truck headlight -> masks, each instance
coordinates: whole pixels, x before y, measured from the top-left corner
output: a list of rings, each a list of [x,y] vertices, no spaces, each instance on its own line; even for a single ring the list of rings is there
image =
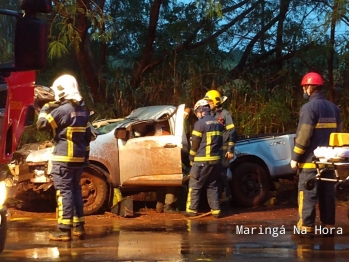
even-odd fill
[[[0,206],[1,208],[4,203],[6,199],[7,195],[7,189],[4,181],[1,181],[0,184]]]

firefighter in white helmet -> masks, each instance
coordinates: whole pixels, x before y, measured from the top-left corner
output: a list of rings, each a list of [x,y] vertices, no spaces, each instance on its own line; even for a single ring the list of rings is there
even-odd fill
[[[79,92],[76,79],[70,75],[63,75],[55,80],[51,88],[55,94],[55,99],[59,102],[57,107],[48,113],[46,108],[40,114],[37,124],[38,130],[53,130],[55,145],[51,158],[52,164],[52,169],[51,173],[56,191],[58,207],[58,230],[50,233],[49,240],[71,240],[71,228],[75,227],[72,234],[81,237],[85,234],[84,225],[85,223],[83,209],[83,203],[80,184],[80,179],[83,169],[89,158],[89,145],[91,138],[91,131],[88,123],[89,113],[81,104],[82,98]]]
[[[186,208],[185,216],[197,216],[200,197],[202,190],[207,190],[207,200],[210,207],[212,215],[216,218],[220,217],[221,213],[218,195],[217,179],[221,171],[221,150],[223,143],[222,133],[223,131],[223,127],[210,113],[211,110],[207,101],[205,100],[200,100],[195,104],[194,109],[195,113],[199,120],[195,124],[192,133],[192,145],[189,158],[192,162],[192,166],[190,173],[189,187]]]

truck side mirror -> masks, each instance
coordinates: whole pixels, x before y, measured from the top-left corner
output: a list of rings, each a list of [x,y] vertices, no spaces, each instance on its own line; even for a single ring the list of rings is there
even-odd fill
[[[126,128],[119,128],[115,130],[114,134],[115,138],[125,140],[127,140],[128,136],[128,130],[127,132]]]
[[[27,16],[22,17],[18,17],[17,20],[15,30],[15,68],[20,71],[25,70],[39,70],[45,67],[47,60],[48,41],[47,37],[47,26],[45,21],[33,17]]]
[[[24,121],[24,126],[29,126],[33,125],[35,118],[35,107],[33,105],[29,105],[31,106],[28,106],[26,113],[25,122]]]

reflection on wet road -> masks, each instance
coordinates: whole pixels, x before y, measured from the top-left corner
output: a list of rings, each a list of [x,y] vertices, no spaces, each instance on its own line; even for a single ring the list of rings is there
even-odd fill
[[[349,226],[343,227],[343,234],[330,239],[317,236],[313,239],[295,239],[291,236],[293,232],[293,226],[280,224],[260,227],[260,225],[242,224],[237,225],[234,220],[222,220],[206,221],[181,219],[153,221],[147,224],[141,221],[123,220],[112,220],[107,224],[100,225],[97,220],[94,225],[86,224],[87,235],[84,240],[74,239],[70,242],[48,241],[48,234],[53,227],[42,220],[34,219],[10,220],[6,248],[0,256],[0,261],[233,261],[278,261],[282,260],[289,261],[346,261],[349,254]],[[257,228],[252,234],[252,227]],[[52,219],[52,226],[56,221]]]

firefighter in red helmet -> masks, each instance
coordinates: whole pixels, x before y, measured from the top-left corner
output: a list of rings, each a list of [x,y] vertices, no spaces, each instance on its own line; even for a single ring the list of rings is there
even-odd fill
[[[341,132],[341,120],[339,108],[334,104],[326,99],[321,93],[323,82],[322,78],[318,73],[310,72],[305,75],[301,82],[304,98],[309,99],[309,101],[301,107],[299,114],[299,121],[296,133],[295,142],[290,165],[294,170],[299,169],[298,200],[298,220],[297,224],[298,230],[301,234],[295,236],[314,238],[314,233],[316,214],[316,202],[319,201],[320,220],[323,227],[333,227],[335,223],[335,203],[334,188],[332,183],[327,181],[319,181],[313,190],[307,190],[304,186],[305,182],[315,177],[317,173],[316,167],[313,161],[315,158],[313,151],[319,146],[328,147],[330,134],[333,132]],[[334,171],[326,171],[322,173],[322,177],[330,178],[334,178]],[[333,236],[329,234],[323,236]]]

